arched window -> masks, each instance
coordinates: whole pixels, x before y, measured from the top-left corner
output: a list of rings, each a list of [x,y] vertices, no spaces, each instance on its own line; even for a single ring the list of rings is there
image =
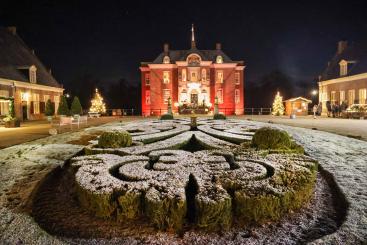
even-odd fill
[[[220,64],[223,63],[223,57],[219,55],[216,57],[216,63]]]
[[[197,54],[193,53],[195,54],[191,54],[187,57],[187,61],[189,65],[199,65],[201,61],[201,57]]]
[[[170,57],[168,56],[164,56],[163,61],[164,64],[169,64],[170,62]]]

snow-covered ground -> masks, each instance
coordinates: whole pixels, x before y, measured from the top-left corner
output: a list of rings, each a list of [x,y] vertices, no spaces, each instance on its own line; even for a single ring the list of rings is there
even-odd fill
[[[24,184],[24,188],[29,188],[30,193],[41,178],[37,178],[38,168],[48,166],[50,171],[81,150],[84,146],[65,144],[70,141],[77,139],[86,134],[91,130],[107,130],[114,127],[119,127],[124,125],[111,124],[106,126],[90,129],[80,132],[63,134],[0,150],[0,240],[6,244],[14,244],[18,243],[29,244],[63,244],[64,241],[50,235],[41,229],[33,219],[26,212],[19,212],[27,203],[26,197],[14,193],[13,188],[26,180],[30,180]],[[330,133],[281,125],[245,121],[240,123],[258,127],[265,126],[271,126],[283,129],[290,133],[298,143],[302,144],[308,153],[319,162],[323,169],[332,174],[338,186],[345,196],[349,205],[347,215],[343,223],[336,232],[312,242],[316,244],[361,244],[367,241],[367,147],[367,142],[354,139]],[[249,239],[251,240],[241,239],[233,244],[258,244],[260,240]],[[209,243],[226,243],[219,236],[213,236]],[[164,243],[168,237],[157,234],[156,244]],[[20,199],[16,202],[8,197],[12,194]],[[226,133],[240,133],[226,128]],[[127,243],[138,243],[134,240],[126,239]],[[98,244],[97,240],[87,242]],[[203,244],[198,239],[196,244]],[[176,244],[180,240],[174,239]],[[166,127],[165,131],[172,130]],[[221,129],[220,124],[216,128]],[[9,203],[15,204],[10,207]]]

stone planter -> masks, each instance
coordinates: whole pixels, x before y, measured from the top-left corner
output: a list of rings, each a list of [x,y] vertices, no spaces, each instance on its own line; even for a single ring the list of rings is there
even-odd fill
[[[20,121],[18,119],[14,119],[16,120],[6,121],[4,125],[5,125],[5,128],[11,128],[20,127]]]

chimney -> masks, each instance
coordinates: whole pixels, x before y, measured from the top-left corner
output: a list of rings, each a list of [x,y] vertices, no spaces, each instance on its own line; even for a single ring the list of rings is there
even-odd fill
[[[221,50],[221,43],[216,43],[216,50]]]
[[[346,40],[342,40],[338,42],[337,50],[337,54],[341,54],[347,47],[348,46],[348,42]]]
[[[7,29],[11,34],[16,35],[16,26],[11,26],[7,27]]]
[[[169,53],[169,45],[170,44],[166,43],[164,45],[164,53],[167,54]]]

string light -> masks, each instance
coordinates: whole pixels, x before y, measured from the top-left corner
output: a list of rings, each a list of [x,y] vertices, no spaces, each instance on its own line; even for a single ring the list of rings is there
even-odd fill
[[[96,113],[105,113],[106,111],[106,107],[104,101],[103,103],[103,98],[100,94],[97,88],[96,88],[94,97],[93,98],[91,101],[91,106],[89,112]]]

